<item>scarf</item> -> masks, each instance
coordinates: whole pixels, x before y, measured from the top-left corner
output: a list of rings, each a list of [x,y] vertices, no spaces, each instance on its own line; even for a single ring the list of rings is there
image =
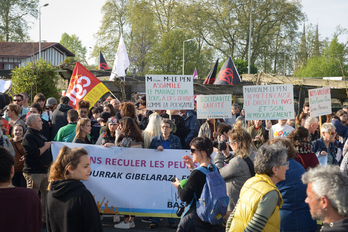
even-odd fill
[[[310,153],[312,152],[312,143],[307,141],[302,141],[300,146],[295,146],[295,148],[297,151],[297,152],[301,154]]]

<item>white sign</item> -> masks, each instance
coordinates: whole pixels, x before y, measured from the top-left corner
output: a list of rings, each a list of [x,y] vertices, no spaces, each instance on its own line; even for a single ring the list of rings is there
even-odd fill
[[[152,110],[183,109],[189,110],[190,109],[194,109],[193,76],[173,75],[146,75],[146,99],[147,109]]]
[[[292,84],[286,84],[284,85],[269,85],[247,86],[243,87],[244,104],[245,114],[245,120],[266,120],[289,119],[295,119],[294,109],[293,86]]]
[[[197,95],[197,118],[200,119],[204,119],[217,118],[215,119],[224,118],[230,118],[232,117],[231,106],[231,96],[230,94],[226,94],[224,95]]]
[[[10,80],[6,81],[2,80],[0,80],[0,93],[7,91],[11,85],[12,81]]]
[[[188,177],[190,173],[189,169],[183,161],[182,157],[189,154],[189,150],[166,150],[162,152],[155,149],[123,148],[115,147],[108,148],[98,145],[91,145],[72,143],[53,142],[51,147],[54,161],[55,160],[61,147],[65,145],[71,148],[78,147],[82,147],[87,150],[90,157],[92,172],[88,181],[84,182],[84,184],[94,197],[100,212],[107,214],[115,214],[117,208],[119,214],[145,216],[168,217],[174,218],[178,207],[185,204],[179,200],[177,190],[171,183],[171,179],[175,176],[181,180]]]
[[[331,91],[330,87],[324,87],[326,88],[313,89],[308,92],[310,107],[310,116],[313,117],[330,114],[332,113],[331,102]]]

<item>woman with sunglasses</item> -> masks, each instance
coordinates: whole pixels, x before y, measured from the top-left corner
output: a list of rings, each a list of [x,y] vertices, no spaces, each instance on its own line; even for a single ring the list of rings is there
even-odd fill
[[[226,146],[226,150],[222,151],[218,151],[214,159],[214,163],[219,169],[220,174],[224,179],[226,183],[227,194],[229,197],[229,203],[226,215],[226,219],[234,208],[238,200],[240,191],[243,185],[248,179],[254,175],[253,170],[251,172],[250,168],[253,168],[253,162],[255,155],[254,149],[252,143],[252,139],[251,135],[244,130],[242,122],[241,121],[234,124],[234,128],[231,132],[229,136],[229,143],[225,143],[231,146]],[[230,154],[229,147],[231,147],[233,151],[233,154]],[[245,159],[249,159],[247,162]],[[225,163],[227,164],[225,167]]]
[[[317,230],[317,225],[316,221],[312,219],[309,207],[305,200],[307,197],[306,190],[308,186],[302,183],[301,177],[306,171],[300,163],[294,159],[297,153],[296,149],[288,138],[284,138],[278,137],[268,142],[268,145],[273,144],[277,144],[286,148],[287,150],[287,161],[289,164],[289,168],[286,172],[285,180],[278,182],[276,185],[280,192],[282,196],[283,200],[283,204],[280,210],[281,223],[280,231],[285,232],[299,231],[304,232],[309,232]],[[306,129],[302,127],[300,127],[295,130],[296,131],[301,128]],[[293,130],[288,137],[292,135],[294,131]]]
[[[331,123],[324,123],[321,127],[322,137],[312,142],[312,150],[316,155],[319,161],[320,165],[326,166],[327,165],[338,165],[338,161],[336,159],[336,149],[334,143],[335,143],[336,133],[336,127]]]
[[[259,148],[254,160],[255,176],[247,180],[240,191],[240,197],[235,208],[230,215],[226,225],[226,232],[243,231],[280,231],[280,217],[279,208],[282,206],[283,202],[281,194],[276,186],[277,183],[286,179],[286,172],[289,168],[289,162],[287,162],[287,150],[283,147],[277,144],[264,145]]]
[[[116,132],[117,129],[119,125],[117,118],[113,117],[112,117],[108,119],[105,130],[99,137],[96,143],[96,145],[102,145],[106,147],[115,146]]]
[[[190,175],[187,180],[186,184],[182,181],[180,182],[176,177],[176,181],[172,183],[178,190],[178,194],[181,200],[189,204],[192,200],[192,205],[189,210],[181,220],[178,226],[177,232],[188,231],[198,231],[221,232],[225,230],[221,225],[213,225],[203,221],[199,218],[196,212],[196,201],[193,201],[194,193],[198,199],[201,195],[204,186],[206,182],[206,175],[199,170],[193,170],[194,168],[195,168],[194,163],[199,163],[200,166],[207,168],[211,163],[211,155],[213,151],[213,143],[209,138],[205,137],[196,137],[191,141],[190,145],[192,158],[187,155],[183,156],[183,160],[186,164],[192,171]]]

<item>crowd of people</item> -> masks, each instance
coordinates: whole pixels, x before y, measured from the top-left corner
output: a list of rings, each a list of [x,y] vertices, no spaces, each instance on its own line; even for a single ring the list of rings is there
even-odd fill
[[[232,106],[232,118],[198,120],[196,110],[146,110],[146,96],[130,101],[121,102],[117,99],[109,97],[104,100],[98,100],[92,107],[87,100],[79,100],[77,111],[71,107],[69,97],[63,95],[59,100],[59,105],[55,98],[37,94],[29,106],[30,99],[27,93],[13,94],[0,93],[0,99],[0,155],[0,217],[8,231],[40,231],[42,225],[47,227],[47,231],[102,231],[101,218],[92,195],[80,180],[87,181],[91,172],[89,156],[82,144],[92,144],[96,146],[153,149],[163,152],[167,149],[190,149],[192,157],[185,154],[183,160],[192,172],[184,184],[177,178],[173,183],[181,200],[189,204],[195,196],[199,197],[206,182],[205,174],[194,169],[194,162],[207,169],[210,164],[216,166],[226,185],[226,189],[229,202],[223,225],[213,225],[198,218],[194,202],[178,226],[176,218],[168,218],[169,227],[182,231],[317,231],[321,225],[321,231],[348,231],[348,136],[347,107],[323,118],[325,122],[319,126],[319,119],[310,116],[309,103],[305,103],[301,113],[294,119],[280,119],[276,121],[265,121],[261,120],[245,121],[244,112],[236,102]],[[72,149],[63,145],[56,160],[52,160],[51,148],[52,141],[79,143],[82,147]],[[135,227],[134,215],[125,215],[121,223],[118,215],[114,216],[115,228],[128,229]],[[143,218],[143,222],[150,222],[150,228],[158,227],[160,218]],[[20,207],[15,217],[5,209]],[[21,217],[21,224],[14,221]]]

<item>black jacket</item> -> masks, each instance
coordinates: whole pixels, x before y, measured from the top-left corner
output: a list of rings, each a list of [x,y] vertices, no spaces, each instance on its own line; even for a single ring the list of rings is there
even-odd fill
[[[67,114],[68,110],[73,109],[70,105],[66,104],[59,104],[57,108],[58,109],[55,109],[52,115],[52,125],[51,140],[55,140],[54,139],[60,128],[68,124],[67,118]]]
[[[49,167],[52,162],[52,158],[51,149],[47,149],[41,156],[39,148],[43,147],[47,141],[38,130],[29,127],[26,133],[24,136],[22,144],[24,149],[25,155],[25,159],[23,171],[25,173],[37,174],[40,173],[47,173]]]
[[[94,198],[90,192],[80,181],[72,179],[64,180],[53,181],[47,196],[46,223],[48,232],[88,232],[98,232],[103,230],[98,209]]]

